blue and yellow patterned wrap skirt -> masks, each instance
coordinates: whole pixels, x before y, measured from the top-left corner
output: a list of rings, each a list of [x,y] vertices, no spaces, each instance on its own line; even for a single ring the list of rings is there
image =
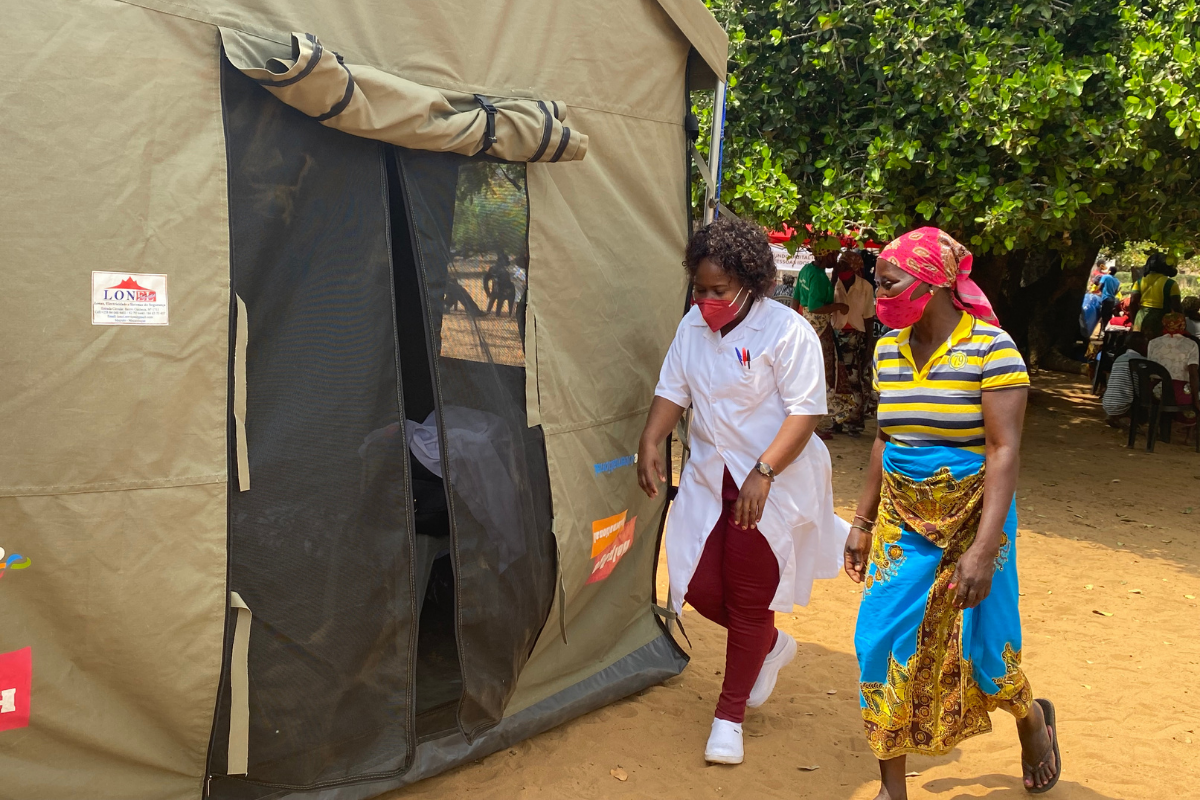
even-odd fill
[[[990,594],[975,609],[956,610],[949,587],[959,558],[975,540],[982,510],[985,457],[956,447],[908,447],[887,443],[883,458],[883,489],[855,637],[860,673],[860,699],[869,745],[881,761],[908,754],[942,755],[966,738],[992,730],[988,712],[1002,707],[1020,718],[1028,713],[1032,700],[1030,685],[1021,669],[1021,637],[1015,557],[1016,519],[1015,498],[1006,520]]]

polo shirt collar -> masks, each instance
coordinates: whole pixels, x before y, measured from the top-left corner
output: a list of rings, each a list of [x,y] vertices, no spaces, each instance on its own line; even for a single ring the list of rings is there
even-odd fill
[[[913,369],[921,375],[927,374],[933,365],[952,348],[968,338],[974,329],[974,318],[968,313],[964,311],[949,338],[936,349],[922,369],[917,371],[909,340],[911,333],[912,327],[904,328],[897,334],[896,341],[901,353]]]

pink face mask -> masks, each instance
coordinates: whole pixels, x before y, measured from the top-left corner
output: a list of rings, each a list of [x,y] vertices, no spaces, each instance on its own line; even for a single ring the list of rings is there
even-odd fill
[[[742,293],[741,289],[734,300],[728,303],[720,299],[704,299],[696,300],[694,304],[699,307],[702,318],[715,333],[733,321],[742,309],[742,305],[737,305],[737,301]]]
[[[932,294],[931,290],[915,300],[911,297],[918,287],[922,285],[921,281],[915,280],[905,291],[895,297],[880,297],[876,299],[876,312],[879,319],[883,324],[893,329],[907,328],[920,320]]]

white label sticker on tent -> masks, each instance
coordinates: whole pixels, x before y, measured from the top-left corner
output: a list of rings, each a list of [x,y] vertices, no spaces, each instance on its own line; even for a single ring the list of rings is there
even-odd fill
[[[160,274],[98,272],[94,271],[92,275],[92,325],[105,325],[166,326],[168,321],[167,276]]]

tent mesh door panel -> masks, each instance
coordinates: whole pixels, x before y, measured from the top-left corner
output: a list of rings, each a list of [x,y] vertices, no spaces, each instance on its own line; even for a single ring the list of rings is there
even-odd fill
[[[436,414],[425,422],[436,426],[443,468],[449,475],[459,643],[463,689],[457,720],[469,738],[500,720],[520,672],[546,620],[553,595],[556,571],[548,472],[541,430],[526,425],[524,331],[528,258],[528,204],[524,165],[503,163],[490,159],[394,148],[411,216],[414,251],[424,290],[437,403]]]
[[[450,539],[449,510],[444,481],[417,459],[411,458],[416,550],[415,562],[419,628],[416,667],[416,733],[418,740],[457,730],[456,711],[463,692],[455,619],[456,596],[453,569],[449,555]],[[387,160],[396,315],[404,407],[408,419],[416,421],[426,420],[436,407],[423,292],[409,226],[409,214],[393,148],[387,148]]]
[[[297,786],[331,783],[404,769],[412,748],[414,613],[409,467],[400,398],[383,144],[334,132],[275,99],[226,63],[222,81],[226,117],[234,289],[248,307],[247,418],[251,488],[244,493],[231,486],[230,555],[231,589],[241,594],[253,613],[249,650],[250,715],[248,780]],[[224,752],[225,722],[218,721],[213,752]]]

